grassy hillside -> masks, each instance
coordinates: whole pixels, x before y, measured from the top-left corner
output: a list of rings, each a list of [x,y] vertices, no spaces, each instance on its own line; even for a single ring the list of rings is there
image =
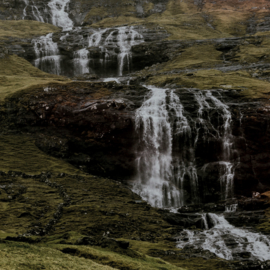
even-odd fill
[[[66,81],[67,79],[60,76],[50,74],[46,73],[31,65],[29,62],[22,58],[15,55],[10,55],[6,57],[1,59],[0,60],[0,100],[4,100],[5,97],[17,91],[24,89],[30,88],[36,85],[45,85],[51,82]]]
[[[3,39],[12,38],[10,37],[19,38],[30,38],[34,36],[39,36],[47,34],[52,32],[56,32],[59,31],[59,28],[53,25],[45,23],[43,23],[35,21],[26,21],[28,20],[22,21],[21,21],[0,20],[0,40]]]

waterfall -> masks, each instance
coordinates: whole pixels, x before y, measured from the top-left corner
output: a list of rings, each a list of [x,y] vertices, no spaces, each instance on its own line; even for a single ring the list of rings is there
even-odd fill
[[[131,50],[134,45],[144,42],[143,36],[133,29],[135,27],[125,26],[126,27],[106,28],[107,29],[94,30],[90,29],[91,32],[86,39],[85,34],[78,36],[78,45],[83,49],[77,50],[76,45],[76,50],[73,54],[72,60],[74,67],[73,72],[70,70],[64,69],[60,71],[61,75],[75,76],[87,73],[91,70],[98,75],[102,77],[107,77],[122,76],[126,71],[130,72],[132,67],[132,54]],[[74,38],[72,34],[79,35],[80,29],[77,28],[69,31],[73,26],[72,22],[68,17],[68,15],[65,11],[64,5],[67,5],[68,1],[51,1],[48,5],[52,7],[53,19],[53,24],[62,27],[67,31],[60,38],[60,43],[65,47],[70,45],[66,38],[71,35],[71,40]],[[63,63],[62,64],[63,67],[70,64],[70,60],[65,54],[62,59]],[[56,52],[47,54],[47,56],[57,56],[59,60],[59,54],[57,50]],[[41,69],[43,70],[47,72],[47,69]],[[97,46],[97,49],[92,48]]]
[[[88,57],[89,51],[85,49],[83,49],[76,51],[74,54],[74,70],[78,75],[82,74],[89,73],[89,59]]]
[[[125,27],[119,27],[111,29],[104,29],[96,32],[91,35],[88,39],[88,43],[89,47],[100,47],[104,53],[105,68],[108,61],[115,56],[117,56],[118,68],[118,76],[122,76],[125,69],[126,70],[130,71],[131,65],[132,55],[131,50],[132,46],[139,44],[144,42],[143,36],[133,29],[133,27],[123,26]],[[103,35],[108,32],[109,36],[103,38]]]
[[[174,90],[156,88],[154,87],[148,87],[151,92],[151,97],[145,101],[136,113],[136,129],[139,136],[139,140],[137,152],[137,175],[134,181],[133,190],[154,206],[161,207],[179,207],[189,203],[197,204],[201,201],[199,193],[199,186],[205,185],[205,183],[199,183],[198,170],[205,171],[210,165],[217,168],[219,172],[216,181],[220,184],[221,199],[225,199],[233,197],[233,184],[235,164],[231,161],[232,155],[232,144],[231,125],[232,117],[227,105],[225,104],[210,91],[187,90],[194,99],[197,109],[197,118],[189,117],[179,97]],[[221,145],[220,153],[217,156],[218,160],[214,162],[208,163],[199,168],[196,162],[196,149],[198,141],[206,143],[210,138],[215,138],[216,143]],[[210,117],[213,113],[216,115],[214,120]]]
[[[70,1],[71,0],[51,0],[48,4],[49,8],[50,7],[52,15],[52,24],[56,26],[64,28],[62,29],[66,31],[67,31],[72,29],[74,25],[72,20],[69,17],[67,12],[65,11],[68,9],[68,5]]]
[[[210,134],[210,137],[214,137],[222,142],[222,149],[221,153],[219,157],[219,161],[209,164],[205,164],[202,168],[203,171],[205,171],[209,165],[213,165],[218,167],[220,175],[219,179],[220,183],[222,198],[225,199],[232,198],[234,194],[233,190],[234,188],[234,182],[233,184],[234,176],[235,164],[231,160],[233,159],[232,144],[231,124],[232,120],[232,116],[228,106],[219,99],[214,96],[211,91],[205,91],[205,93],[196,94],[195,97],[199,105],[198,117],[199,121],[204,127],[205,131],[204,135],[206,139]],[[214,111],[218,114],[222,121],[222,125],[215,127],[211,122],[208,114],[206,119],[202,119],[203,112],[208,111]]]
[[[142,42],[143,38],[140,34],[132,29],[128,29],[125,27],[120,27],[118,30],[117,40],[120,48],[120,54],[118,55],[119,75],[120,76],[122,76],[125,63],[126,63],[129,71],[130,71],[131,51],[132,46],[133,46]]]
[[[218,215],[209,213],[208,216],[214,226],[211,229],[202,231],[194,231],[184,230],[178,238],[177,243],[177,248],[183,248],[188,246],[208,250],[214,253],[219,257],[224,259],[231,260],[237,259],[238,255],[242,253],[249,253],[251,258],[256,259],[263,261],[270,260],[270,240],[268,236],[263,235],[259,233],[250,232],[249,230],[237,228],[227,222],[223,215]]]
[[[50,73],[57,74],[59,75],[61,70],[60,69],[60,58],[57,43],[53,42],[52,37],[52,33],[49,34],[45,36],[42,36],[36,39],[33,39],[32,42],[34,44],[34,48],[36,56],[34,63],[35,66],[44,71]]]
[[[137,175],[133,190],[156,207],[181,207],[184,203],[184,181],[188,177],[191,188],[191,196],[194,202],[198,202],[199,198],[198,193],[198,183],[197,172],[194,161],[194,156],[189,154],[194,152],[191,143],[187,149],[181,149],[181,143],[191,141],[191,128],[187,119],[184,115],[184,108],[181,103],[180,99],[173,90],[164,89],[152,87],[148,87],[151,91],[151,97],[145,101],[141,107],[136,113],[136,129],[140,137],[137,155]],[[173,157],[173,148],[179,150],[181,156]]]
[[[25,7],[23,11],[23,21],[24,19],[27,15],[27,8],[30,7],[32,12],[32,14],[36,20],[44,23],[44,20],[40,12],[36,6],[33,0],[22,0],[24,1],[26,6]],[[32,2],[32,4],[29,3]]]
[[[198,182],[197,171],[195,161],[195,150],[192,138],[192,132],[190,124],[188,120],[184,115],[184,108],[179,98],[174,91],[170,91],[168,95],[168,110],[170,111],[171,117],[172,135],[174,154],[173,168],[173,172],[174,184],[179,188],[180,192],[181,204],[180,206],[184,205],[185,201],[183,190],[184,190],[184,183],[185,179],[189,178],[189,183],[191,187],[191,195],[193,203],[199,203],[198,186]]]
[[[89,35],[88,42],[88,46],[91,47],[98,47],[100,44],[102,39],[102,35],[109,29],[102,29],[104,30],[97,31],[90,36]]]
[[[140,153],[137,159],[138,173],[138,181],[134,187],[134,191],[140,194],[145,199],[149,201],[151,205],[158,207],[169,206],[174,203],[179,204],[180,200],[179,193],[175,187],[171,184],[172,174],[172,132],[166,105],[167,90],[153,87],[149,87],[152,92],[152,96],[144,102],[142,106],[136,113],[136,128],[142,135],[140,141]]]

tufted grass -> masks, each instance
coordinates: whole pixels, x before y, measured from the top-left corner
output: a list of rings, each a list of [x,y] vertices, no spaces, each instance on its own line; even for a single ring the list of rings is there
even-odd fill
[[[38,174],[44,171],[49,171],[57,173],[62,172],[72,174],[80,174],[80,171],[68,163],[59,159],[50,156],[46,154],[37,148],[34,141],[31,137],[20,135],[0,135],[0,146],[1,152],[0,165],[1,171],[9,172],[9,170],[16,171],[20,171],[29,174]]]
[[[94,261],[65,254],[58,250],[52,248],[46,247],[40,247],[23,243],[9,243],[5,244],[0,244],[0,269],[11,270],[17,269],[24,270],[35,270],[40,269],[61,270],[65,269],[88,270],[109,270],[114,268],[96,263]]]
[[[10,55],[0,60],[0,101],[9,95],[17,91],[28,88],[35,85],[46,84],[53,82],[66,81],[67,79],[63,77],[46,73],[33,66],[29,62],[22,58],[15,55]]]
[[[59,28],[53,25],[36,21],[20,20],[16,21],[8,20],[0,20],[0,39],[4,39],[12,37],[19,38],[30,38],[34,36],[39,36],[47,34],[53,32],[55,32],[59,31]]]

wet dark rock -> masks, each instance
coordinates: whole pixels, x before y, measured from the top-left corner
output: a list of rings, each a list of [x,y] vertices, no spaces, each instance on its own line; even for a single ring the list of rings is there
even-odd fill
[[[248,211],[255,210],[253,211],[265,209],[269,208],[269,204],[264,201],[266,200],[255,198],[243,198],[239,200],[238,201],[238,205],[240,209]]]
[[[82,238],[78,240],[77,240],[75,244],[78,245],[91,245],[91,246],[93,245],[97,245],[97,240],[95,238],[91,237],[84,237]]]
[[[127,249],[129,246],[129,242],[125,241],[116,240],[112,238],[111,238],[104,237],[100,240],[99,245],[104,248],[107,247],[111,247],[111,248],[115,246],[125,249]]]
[[[259,210],[255,211],[242,211],[230,212],[226,212],[224,215],[227,221],[231,224],[237,227],[256,227],[265,217],[265,211],[263,210]]]
[[[41,134],[37,133],[36,145],[45,152],[64,159],[88,172],[101,175],[113,175],[117,178],[122,179],[133,173],[135,156],[132,150],[137,140],[134,131],[135,110],[141,106],[145,96],[150,90],[140,86],[122,86],[114,82],[100,83],[72,83],[68,86],[49,86],[45,90],[42,88],[36,91],[35,98],[30,100],[25,100],[21,97],[12,101],[14,112],[9,111],[7,121],[15,121],[18,128],[28,129],[31,132],[36,132],[39,125],[43,130]],[[17,109],[19,113],[14,119],[13,116]],[[41,177],[49,178],[48,174]],[[131,95],[132,91],[137,95]]]
[[[164,213],[162,218],[170,224],[175,225],[182,226],[185,228],[189,228],[193,226],[196,228],[201,228],[201,229],[205,228],[204,222],[202,218],[202,215],[198,214],[188,213],[177,214],[173,213]]]

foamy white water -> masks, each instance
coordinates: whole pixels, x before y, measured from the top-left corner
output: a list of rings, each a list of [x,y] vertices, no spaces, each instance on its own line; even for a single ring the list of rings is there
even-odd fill
[[[188,120],[184,114],[184,108],[177,94],[172,90],[159,88],[148,86],[151,91],[151,97],[145,101],[141,107],[136,113],[136,129],[140,137],[137,155],[137,176],[132,190],[137,193],[154,206],[159,207],[179,207],[185,204],[184,187],[184,180],[188,179],[191,190],[191,197],[194,203],[199,201],[197,171],[194,158],[194,150],[191,137],[191,128]],[[177,154],[173,155],[173,150],[177,150]]]
[[[116,54],[118,61],[118,76],[122,76],[125,69],[130,71],[132,56],[131,50],[132,46],[139,44],[144,42],[143,36],[133,29],[133,27],[126,26],[122,27],[118,27],[113,29],[104,29],[97,31],[91,35],[88,39],[88,47],[98,47],[102,48],[103,52],[105,53],[105,57],[104,61],[106,66],[106,62],[110,61],[111,57]],[[109,35],[105,38],[105,33],[110,31]]]
[[[72,29],[74,25],[72,20],[69,17],[67,12],[66,12],[68,9],[68,5],[70,1],[71,0],[50,0],[52,1],[48,3],[49,8],[50,7],[52,15],[52,23],[57,26],[60,27],[62,27],[64,31],[70,30]]]
[[[148,87],[151,91],[151,97],[143,103],[142,107],[136,112],[136,129],[141,134],[140,143],[141,150],[138,156],[137,161],[138,175],[133,190],[152,205],[158,207],[164,207],[169,206],[175,203],[178,205],[180,202],[180,194],[178,189],[171,183],[172,175],[172,138],[171,127],[166,106],[167,89]]]
[[[107,82],[114,81],[118,83],[120,83],[120,80],[117,78],[107,78],[103,80],[103,82]]]
[[[249,230],[237,228],[227,222],[223,215],[208,214],[208,216],[214,225],[214,227],[208,230],[200,231],[194,231],[184,230],[181,234],[178,239],[177,246],[179,248],[183,248],[186,246],[190,246],[194,248],[202,248],[210,251],[214,253],[219,257],[224,259],[231,260],[237,258],[238,254],[244,252],[249,252],[252,259],[257,259],[263,261],[270,260],[270,239],[266,236],[259,233],[250,232]]]
[[[232,212],[236,212],[237,208],[238,208],[238,204],[231,204],[233,205],[229,205],[225,206],[225,212],[229,213]]]
[[[81,74],[89,73],[89,60],[88,56],[89,52],[86,48],[79,50],[74,53],[74,60],[73,58],[74,65],[74,69],[76,73],[76,74],[80,75]]]
[[[57,43],[53,42],[52,37],[52,33],[49,34],[45,36],[42,36],[36,39],[33,39],[32,42],[34,44],[34,48],[36,56],[36,60],[34,61],[34,65],[44,71],[59,75],[61,70],[60,69],[60,58]]]

